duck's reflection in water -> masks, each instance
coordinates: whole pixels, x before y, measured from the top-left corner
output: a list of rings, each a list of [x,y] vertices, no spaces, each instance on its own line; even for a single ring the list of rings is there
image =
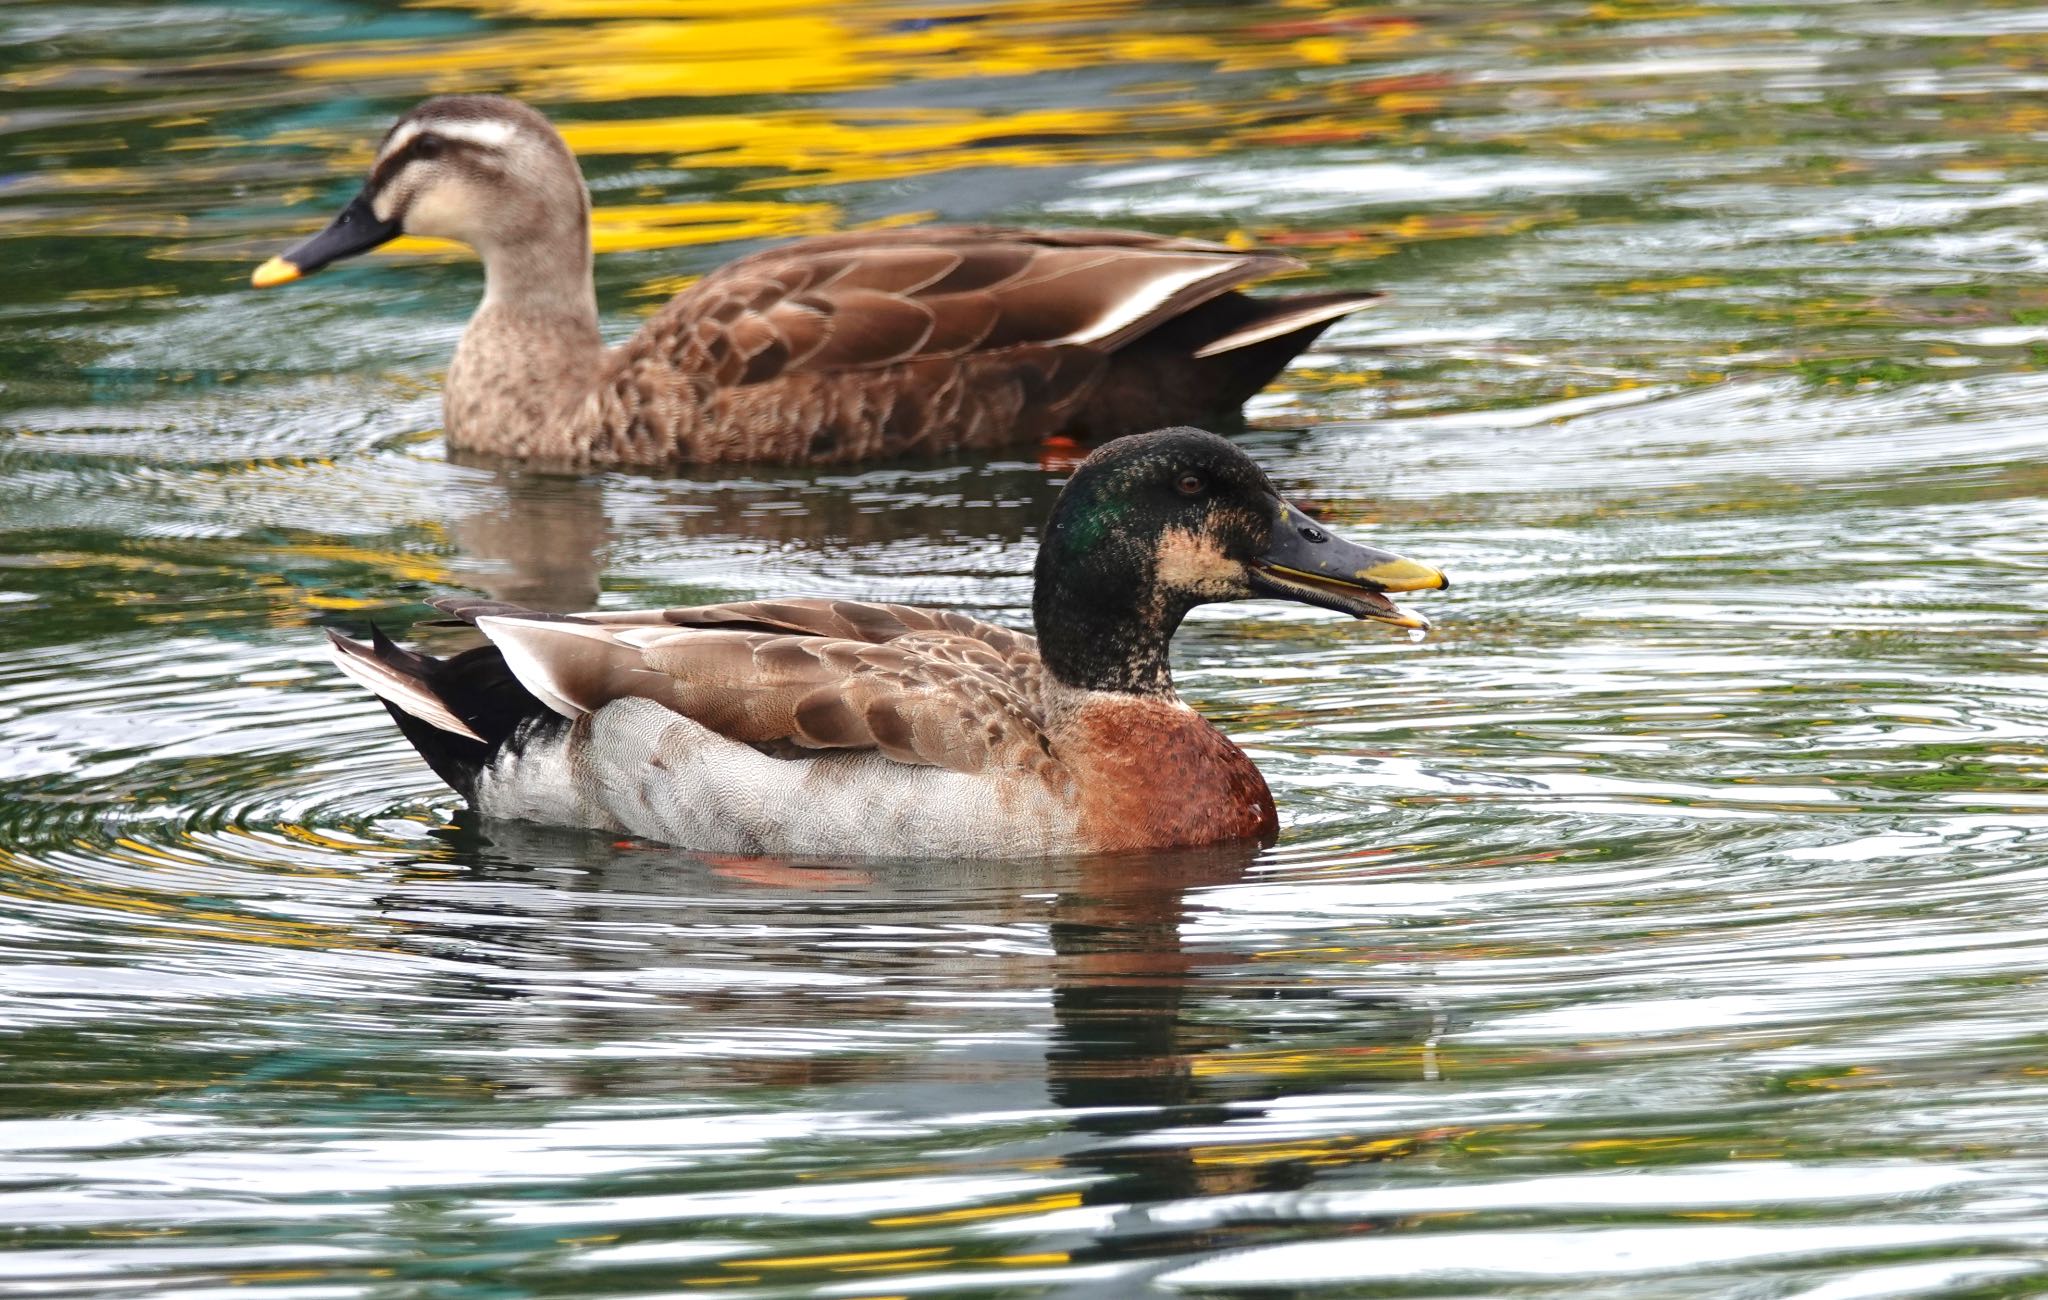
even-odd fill
[[[461,576],[491,598],[550,612],[586,610],[597,607],[605,550],[612,536],[602,481],[586,477],[570,478],[499,467],[478,504],[456,516],[451,537],[464,559]]]
[[[1257,934],[1232,940],[1209,897],[1241,880],[1257,855],[1250,845],[1137,857],[1020,863],[805,862],[766,858],[724,859],[577,832],[466,819],[450,832],[473,862],[441,921],[420,913],[420,892],[407,891],[423,943],[445,940],[495,956],[502,968],[478,982],[476,1001],[497,1005],[489,1035],[504,1042],[497,1089],[589,1098],[671,1096],[774,1107],[801,1093],[806,1107],[947,1123],[948,1131],[986,1131],[970,1167],[1062,1168],[1075,1175],[1080,1207],[1102,1207],[1108,1223],[1047,1243],[1073,1259],[1157,1258],[1273,1231],[1272,1210],[1219,1218],[1153,1213],[1162,1202],[1301,1188],[1328,1166],[1397,1157],[1417,1146],[1257,1142],[1266,1100],[1314,1089],[1331,1059],[1420,1044],[1432,1032],[1429,1012],[1406,999],[1300,998],[1299,975],[1264,974]],[[952,1159],[906,1149],[902,1172],[911,1178],[948,1175]],[[1071,1113],[1056,1136],[1042,1127],[1048,1104]],[[1329,1087],[1357,1086],[1356,1070],[1338,1066]],[[1303,1061],[1303,1071],[1276,1067],[1276,1055]]]
[[[558,613],[596,608],[602,591],[633,603],[678,603],[754,596],[824,582],[840,587],[856,572],[866,588],[875,575],[929,579],[932,600],[959,598],[945,579],[949,569],[984,574],[990,548],[1001,551],[1036,535],[1068,469],[1063,465],[1040,466],[1022,459],[995,463],[929,462],[836,472],[737,466],[726,476],[709,469],[669,476],[623,473],[573,478],[502,465],[472,465],[482,474],[452,507],[451,539],[458,554],[452,579],[494,598]],[[1001,566],[1022,580],[1030,565],[1027,555]],[[773,557],[773,572],[763,571],[762,558]]]
[[[1084,1242],[1062,1243],[1073,1262],[1176,1257],[1231,1245],[1274,1229],[1274,1208],[1188,1215],[1185,1203],[1200,1198],[1299,1191],[1328,1166],[1409,1154],[1414,1144],[1390,1143],[1371,1147],[1249,1140],[1232,1132],[1257,1134],[1264,1101],[1314,1088],[1318,1048],[1335,1047],[1345,1053],[1420,1043],[1431,1033],[1429,1012],[1400,998],[1344,998],[1319,1033],[1300,1015],[1306,1001],[1339,1001],[1284,974],[1257,971],[1259,952],[1245,941],[1190,944],[1188,936],[1202,921],[1204,892],[1236,882],[1251,864],[1248,847],[1106,864],[1103,873],[1071,881],[1055,899],[1048,931],[1055,954],[1051,992],[1054,1021],[1044,1062],[1051,1100],[1076,1111],[1069,1128],[1091,1140],[1064,1158],[1068,1166],[1105,1175],[1082,1189],[1081,1204],[1109,1209],[1111,1217]],[[1269,1052],[1274,1038],[1294,1040],[1296,1051]],[[1101,1295],[1118,1294],[1132,1279],[1121,1275]]]

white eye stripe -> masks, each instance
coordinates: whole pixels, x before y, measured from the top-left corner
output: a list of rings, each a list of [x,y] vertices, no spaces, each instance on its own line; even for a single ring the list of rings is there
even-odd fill
[[[376,156],[375,162],[380,164],[406,147],[420,132],[422,128],[416,121],[399,125],[386,140]]]
[[[502,121],[477,120],[440,122],[416,121],[403,124],[396,129],[379,152],[378,162],[398,154],[423,132],[429,131],[444,138],[488,148],[502,148],[514,138],[519,130],[514,124]]]
[[[490,148],[502,148],[517,135],[518,129],[514,124],[502,121],[479,120],[474,121],[427,124],[431,130],[447,139],[456,140]]]

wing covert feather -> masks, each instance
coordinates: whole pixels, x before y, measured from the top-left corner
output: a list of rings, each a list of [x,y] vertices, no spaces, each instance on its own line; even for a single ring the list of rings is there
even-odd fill
[[[852,233],[766,250],[720,268],[672,300],[626,347],[619,366],[668,365],[686,373],[711,374],[721,386],[753,385],[796,374],[880,368],[982,349],[1047,348],[1078,344],[1108,351],[1236,285],[1300,265],[1285,255],[1125,231],[1057,231],[942,226]],[[727,335],[742,334],[746,345],[736,349]]]
[[[842,601],[788,600],[586,616],[574,622],[490,616],[478,622],[528,689],[571,717],[627,696],[649,699],[727,737],[779,754],[800,750],[876,751],[897,762],[972,773],[1017,769],[1045,772],[1056,768],[1042,710],[1041,673],[1033,637],[950,612]]]

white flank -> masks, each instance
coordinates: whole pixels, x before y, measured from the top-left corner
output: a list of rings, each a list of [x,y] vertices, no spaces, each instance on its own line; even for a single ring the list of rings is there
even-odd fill
[[[370,650],[353,643],[354,651],[336,643],[330,643],[330,656],[343,673],[378,697],[389,702],[409,715],[438,729],[485,743],[481,737],[419,683],[374,659]]]
[[[487,815],[605,828],[703,851],[754,854],[864,854],[948,858],[1022,857],[1073,853],[1078,848],[1077,815],[1071,804],[1036,782],[1006,782],[1000,774],[968,773],[898,763],[874,751],[836,751],[809,758],[773,758],[647,699],[627,698],[607,703],[572,734],[498,756],[478,784],[478,808]]]
[[[1365,298],[1338,303],[1323,304],[1274,317],[1242,330],[1224,336],[1196,351],[1193,356],[1198,359],[1245,347],[1281,336],[1320,322],[1337,318],[1376,304],[1376,299]]]

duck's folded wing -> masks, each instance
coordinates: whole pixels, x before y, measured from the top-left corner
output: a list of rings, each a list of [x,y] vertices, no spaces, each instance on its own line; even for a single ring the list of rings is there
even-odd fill
[[[818,238],[747,257],[715,272],[673,300],[627,347],[665,357],[693,376],[722,387],[751,385],[798,373],[880,368],[977,352],[1074,348],[1104,354],[1244,282],[1300,266],[1285,255],[1128,231],[1053,231],[968,227],[925,227]]]
[[[778,632],[881,644],[919,633],[937,633],[973,637],[1005,655],[1036,655],[1034,636],[953,611],[886,603],[816,598],[788,598],[647,610],[589,613],[575,616],[609,626],[665,626],[746,631]]]
[[[595,611],[573,614],[546,613],[513,603],[473,597],[436,597],[428,603],[449,617],[436,625],[474,624],[484,617],[503,615],[527,620],[583,623],[607,627],[686,627],[738,631],[777,632],[880,644],[923,632],[967,636],[981,641],[1005,656],[1036,659],[1036,639],[1032,635],[953,611],[897,604],[821,598],[788,598],[651,609]]]
[[[1053,763],[1036,700],[1016,686],[1012,668],[996,650],[973,636],[936,631],[914,632],[883,643],[781,632],[487,615],[476,620],[523,686],[556,711],[573,720],[627,696],[649,699],[731,739],[773,752],[871,749],[899,762],[972,773]]]

